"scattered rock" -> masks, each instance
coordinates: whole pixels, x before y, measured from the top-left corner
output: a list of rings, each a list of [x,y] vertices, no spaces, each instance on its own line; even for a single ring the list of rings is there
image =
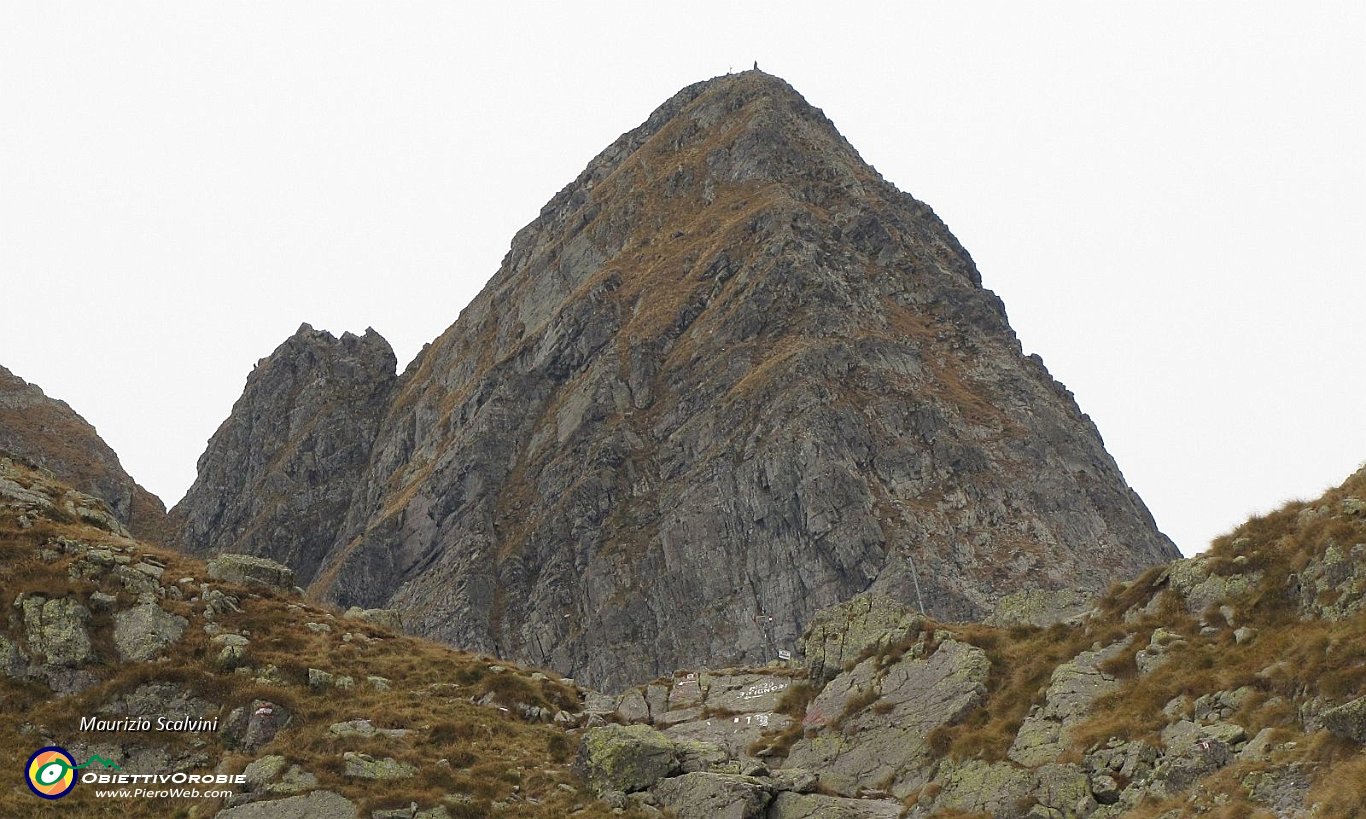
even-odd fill
[[[1111,805],[1116,803],[1119,799],[1121,788],[1117,781],[1110,775],[1101,775],[1091,781],[1091,792],[1097,802],[1103,805]]]
[[[416,775],[417,771],[416,767],[408,763],[397,760],[391,757],[375,758],[366,754],[346,751],[343,755],[344,765],[344,774],[349,777],[374,780],[385,780],[410,778]]]
[[[1153,672],[1165,662],[1169,651],[1189,645],[1179,633],[1160,627],[1153,630],[1149,645],[1138,651],[1135,656],[1135,664],[1140,672],[1145,674]]]

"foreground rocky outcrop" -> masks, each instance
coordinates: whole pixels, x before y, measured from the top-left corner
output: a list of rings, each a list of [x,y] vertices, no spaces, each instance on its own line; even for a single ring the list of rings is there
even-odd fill
[[[115,519],[139,537],[160,542],[167,538],[169,529],[164,506],[158,498],[139,485],[124,470],[117,456],[89,423],[64,402],[47,396],[39,386],[27,382],[0,365],[0,454],[8,454],[49,471],[61,481],[104,502]]]
[[[571,681],[462,653],[394,632],[395,613],[375,609],[345,615],[303,602],[286,567],[251,555],[220,554],[211,565],[129,538],[102,500],[68,488],[43,471],[0,457],[0,711],[0,766],[17,773],[36,749],[55,745],[67,750],[86,775],[241,777],[212,787],[157,783],[137,779],[128,787],[170,794],[100,799],[98,783],[78,782],[55,808],[79,816],[341,819],[450,819],[491,816],[551,819],[612,816],[611,807],[594,799],[570,769],[580,726],[591,719]],[[19,775],[0,787],[0,817],[50,816],[54,806],[30,792]],[[67,506],[101,513],[91,522],[64,514]]]
[[[15,459],[0,458],[0,626],[0,701],[15,719],[0,722],[0,757],[14,770],[37,748],[60,744],[77,759],[137,774],[209,773],[242,778],[214,797],[158,796],[122,807],[127,816],[322,817],[381,819],[592,816],[871,819],[989,816],[998,819],[1231,816],[1331,819],[1352,816],[1366,800],[1366,516],[1366,469],[1323,496],[1248,522],[1197,558],[1176,561],[1114,586],[1077,615],[1075,597],[1006,599],[989,620],[1011,626],[940,622],[891,599],[867,593],[816,614],[790,662],[677,673],[612,694],[578,690],[571,681],[396,634],[397,611],[354,608],[343,614],[305,603],[288,568],[262,557],[223,553],[207,564],[130,539],[105,503]],[[0,816],[34,816],[37,797],[16,783],[0,791]],[[82,783],[62,803],[80,813],[105,805]],[[178,728],[136,727],[166,720]]]
[[[878,177],[821,113],[779,79],[753,71],[690,85],[601,153],[516,236],[502,267],[452,326],[420,354],[395,384],[378,340],[327,341],[305,330],[263,361],[200,462],[200,479],[175,511],[184,544],[193,551],[242,550],[284,561],[314,593],[345,606],[400,608],[409,629],[453,644],[525,660],[616,689],[683,666],[761,663],[791,649],[814,613],[868,590],[902,601],[920,598],[931,615],[962,620],[986,615],[1001,597],[1024,588],[1102,590],[1113,580],[1178,556],[1109,457],[1093,424],[1036,357],[1024,356],[997,297],[982,287],[972,260],[931,210]],[[333,361],[356,362],[332,376]]]
[[[1073,599],[1054,613],[1069,618],[1050,627],[944,624],[916,615],[891,600],[864,595],[816,616],[802,644],[811,654],[786,667],[691,672],[585,701],[591,719],[576,764],[588,783],[611,804],[668,810],[676,816],[801,817],[987,816],[1006,819],[1220,816],[1343,817],[1356,815],[1366,796],[1366,562],[1344,559],[1366,536],[1365,469],[1317,501],[1296,504],[1245,525],[1200,557],[1178,561],[1114,588],[1080,615],[1071,614]],[[1019,601],[1009,601],[995,619],[1019,620]]]

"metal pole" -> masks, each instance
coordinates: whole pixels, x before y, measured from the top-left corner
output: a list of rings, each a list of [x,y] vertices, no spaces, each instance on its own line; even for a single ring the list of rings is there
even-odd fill
[[[923,617],[925,614],[925,608],[923,602],[920,585],[918,581],[918,576],[913,557],[908,553],[907,557],[910,565],[915,590],[920,613]]]

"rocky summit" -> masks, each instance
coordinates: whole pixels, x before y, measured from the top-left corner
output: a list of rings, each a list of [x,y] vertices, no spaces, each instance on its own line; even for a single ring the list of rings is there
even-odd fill
[[[955,621],[983,616],[1008,594],[1028,589],[1101,591],[1113,580],[1178,556],[1105,450],[1095,426],[1036,356],[1024,356],[999,299],[983,286],[972,260],[930,208],[882,179],[819,111],[779,78],[752,70],[688,86],[601,153],[515,237],[502,267],[453,324],[394,379],[386,346],[377,337],[326,339],[306,328],[261,363],[199,464],[200,480],[175,510],[180,542],[192,551],[243,550],[287,562],[314,596],[348,606],[399,608],[412,631],[460,646],[532,662],[614,689],[679,667],[764,662],[792,649],[814,613],[868,590]]]
[[[63,481],[105,502],[114,517],[140,537],[161,541],[167,532],[166,511],[161,501],[126,473],[114,451],[100,438],[94,427],[64,402],[47,396],[39,386],[27,382],[0,365],[0,450],[47,470]]]
[[[173,518],[180,544],[193,553],[231,552],[270,556],[285,562],[304,577],[312,577],[336,538],[370,454],[375,435],[395,384],[396,358],[389,344],[371,329],[362,336],[346,333],[339,339],[305,324],[250,373],[243,395],[198,462],[198,476],[185,501],[174,507]]]

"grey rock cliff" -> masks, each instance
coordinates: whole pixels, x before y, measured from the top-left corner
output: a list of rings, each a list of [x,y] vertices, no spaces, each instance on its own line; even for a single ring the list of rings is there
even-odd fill
[[[399,608],[409,629],[459,645],[545,665],[599,686],[617,687],[681,667],[762,662],[791,647],[814,612],[865,591],[913,602],[912,558],[928,613],[949,619],[981,616],[1006,594],[1027,587],[1095,589],[1177,555],[1106,453],[1095,427],[1036,357],[1024,356],[997,297],[983,288],[972,260],[929,208],[884,181],[815,108],[777,78],[752,71],[688,86],[605,150],[516,237],[500,270],[451,327],[417,357],[394,387],[372,372],[370,401],[343,405],[294,398],[304,378],[274,371],[286,358],[278,352],[262,366],[200,463],[200,480],[185,502],[185,540],[195,548],[253,552],[286,562],[317,592],[343,605]],[[335,467],[309,474],[287,429],[318,423],[318,406],[349,434]]]
[[[200,458],[197,481],[171,512],[181,546],[194,554],[230,552],[267,556],[287,564],[303,583],[311,580],[324,554],[331,547],[368,458],[378,425],[395,383],[396,358],[389,344],[371,328],[362,337],[346,332],[339,338],[305,324],[269,356],[259,362],[247,379],[245,391]]]

